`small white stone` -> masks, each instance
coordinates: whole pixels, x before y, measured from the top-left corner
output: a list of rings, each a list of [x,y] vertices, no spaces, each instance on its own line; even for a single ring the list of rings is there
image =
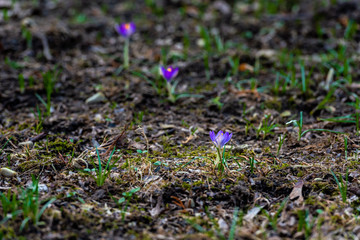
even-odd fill
[[[95,115],[94,120],[99,123],[102,122],[103,122],[104,119],[103,118],[101,114],[99,113]]]
[[[38,191],[41,192],[48,192],[49,191],[47,185],[45,184],[38,184]]]
[[[201,38],[199,40],[198,38],[196,42],[197,46],[202,47],[206,46],[205,45],[205,40]]]
[[[12,177],[18,174],[17,173],[17,172],[14,171],[10,169],[6,168],[0,168],[0,174],[5,177]]]
[[[88,104],[102,102],[106,101],[106,98],[103,93],[99,92],[95,94],[87,99],[86,102]]]
[[[219,228],[223,231],[221,232],[227,232],[229,230],[229,226],[228,225],[225,221],[224,219],[220,218],[218,221]]]
[[[19,146],[25,146],[29,147],[33,146],[33,142],[31,141],[27,141],[19,143]]]

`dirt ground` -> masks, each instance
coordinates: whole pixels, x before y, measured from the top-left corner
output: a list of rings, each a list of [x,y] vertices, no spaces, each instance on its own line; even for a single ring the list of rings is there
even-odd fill
[[[0,239],[325,239],[360,239],[359,165],[360,65],[360,1],[334,0],[243,1],[205,0],[114,1],[0,0],[0,185],[1,196],[0,219]],[[218,169],[217,151],[208,133],[221,131],[232,133],[232,137],[225,147],[226,165],[224,171]],[[129,39],[129,68],[124,67],[123,53],[126,40],[115,29],[115,25],[128,22],[136,23],[136,31]],[[159,66],[179,67],[179,74],[171,82],[175,90],[176,101],[169,100],[165,81],[159,73]]]

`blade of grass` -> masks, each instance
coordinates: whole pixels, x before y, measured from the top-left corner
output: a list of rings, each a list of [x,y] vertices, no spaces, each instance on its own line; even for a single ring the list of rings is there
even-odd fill
[[[11,140],[12,136],[5,142],[5,143],[0,150],[0,154],[1,154],[3,150],[9,142]]]
[[[238,219],[239,209],[236,207],[234,211],[233,218],[229,234],[228,240],[234,240],[237,221]]]
[[[301,133],[301,137],[305,135],[307,133],[311,131],[324,132],[334,133],[339,134],[346,134],[346,133],[338,131],[331,130],[327,129],[308,129]]]

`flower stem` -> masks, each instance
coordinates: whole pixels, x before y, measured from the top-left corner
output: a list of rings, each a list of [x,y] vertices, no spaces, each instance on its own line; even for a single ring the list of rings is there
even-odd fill
[[[176,99],[176,98],[173,93],[172,91],[172,87],[171,83],[167,81],[167,88],[168,94],[168,98],[170,102],[175,103]]]
[[[130,42],[129,38],[126,38],[125,41],[123,55],[123,59],[124,61],[123,66],[126,70],[129,66],[129,42]]]
[[[219,161],[218,165],[219,163],[220,165],[218,167],[219,171],[220,169],[222,173],[224,170],[223,161],[221,153],[219,148],[216,148],[217,150]]]

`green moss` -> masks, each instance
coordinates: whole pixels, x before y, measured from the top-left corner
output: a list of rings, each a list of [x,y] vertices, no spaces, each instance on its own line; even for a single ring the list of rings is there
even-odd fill
[[[207,84],[204,84],[198,85],[194,87],[190,87],[189,90],[189,92],[197,94],[200,94],[204,92],[208,92],[213,90],[217,85],[217,83],[211,83]]]
[[[316,191],[329,192],[332,188],[330,187],[328,182],[322,182],[318,181],[320,182],[313,182],[312,184],[314,191]]]
[[[200,186],[204,184],[204,181],[200,180],[196,181],[191,185],[196,186]]]
[[[301,170],[299,170],[297,174],[297,177],[302,177],[306,174]]]
[[[336,215],[331,215],[330,219],[332,219],[330,221],[335,224],[337,223],[341,223],[342,221],[343,220],[341,216],[334,214]]]
[[[129,229],[131,230],[128,230],[126,234],[129,235],[130,235],[129,238],[134,239],[152,239],[151,237],[142,232],[139,232],[133,229]]]
[[[3,239],[16,239],[17,237],[13,228],[14,227],[9,226],[5,226],[5,223],[4,225],[0,225],[0,238]]]
[[[246,175],[242,173],[239,173],[238,177],[237,178],[238,181],[243,181],[247,180]]]
[[[265,147],[264,150],[265,153],[271,153],[271,151],[270,147]]]
[[[277,170],[281,170],[285,169],[289,167],[289,164],[285,163],[282,163],[278,165],[273,164],[272,167],[273,168]]]
[[[128,182],[126,181],[125,181],[121,178],[116,178],[115,181],[117,185],[124,185]]]
[[[356,169],[359,165],[359,161],[357,160],[353,160],[349,162],[348,168],[351,169]]]
[[[183,186],[181,187],[187,190],[191,190],[192,186],[192,185],[186,182],[183,182],[181,185]]]
[[[274,99],[266,101],[264,104],[265,108],[270,109],[274,109],[278,111],[281,111],[282,109],[282,105],[280,101],[278,101],[275,97]]]
[[[29,124],[25,123],[18,125],[18,131],[22,131],[23,130],[31,127]]]
[[[70,152],[73,150],[74,146],[74,144],[69,141],[59,138],[57,138],[53,141],[49,141],[47,144],[47,145],[49,152],[53,152],[57,154],[58,152],[63,153]]]
[[[230,185],[226,185],[225,190],[224,192],[228,194],[232,194],[232,187],[234,186]]]

